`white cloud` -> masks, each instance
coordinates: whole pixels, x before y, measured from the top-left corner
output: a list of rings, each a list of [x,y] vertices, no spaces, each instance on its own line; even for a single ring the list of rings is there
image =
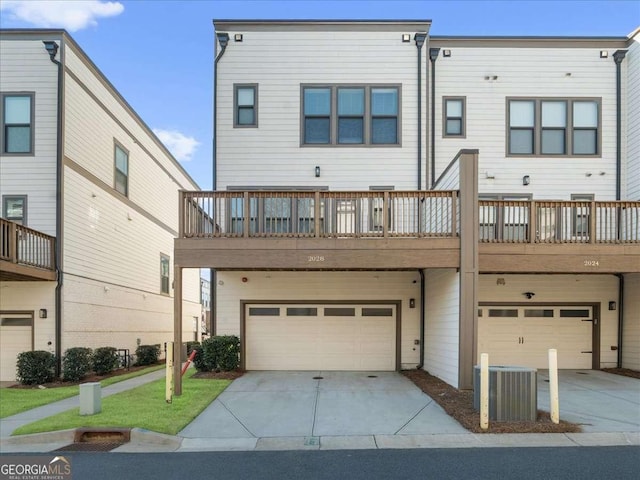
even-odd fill
[[[201,144],[193,137],[189,137],[176,130],[153,129],[153,131],[156,135],[164,144],[177,160],[182,161],[189,161],[197,148]]]
[[[95,0],[1,0],[0,5],[0,11],[9,15],[12,20],[17,20],[29,23],[37,27],[56,28],[63,28],[73,32],[92,26],[96,26],[99,18],[116,16],[124,12],[124,6],[119,2]]]

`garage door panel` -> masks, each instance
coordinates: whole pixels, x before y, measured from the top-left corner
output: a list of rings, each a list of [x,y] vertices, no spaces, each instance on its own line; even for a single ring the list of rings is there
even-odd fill
[[[589,320],[592,312],[590,307],[550,307],[510,306],[505,308],[487,307],[484,312],[493,311],[495,315],[504,314],[508,311],[515,315],[510,317],[497,317],[484,316],[479,318],[478,333],[478,354],[489,353],[489,360],[492,365],[515,365],[536,368],[548,368],[548,349],[555,348],[558,352],[558,368],[589,369],[592,363],[592,324]],[[576,317],[559,314],[568,311],[587,313],[587,316]]]
[[[249,370],[380,370],[393,371],[396,367],[396,327],[395,306],[382,306],[393,312],[393,316],[362,316],[362,307],[350,305],[334,305],[330,306],[316,305],[295,306],[283,304],[279,305],[281,313],[280,317],[270,316],[256,316],[249,314],[255,310],[255,304],[248,308],[245,327],[245,367]],[[294,311],[298,312],[311,311],[318,313],[315,315],[286,315]],[[346,311],[354,315],[337,315]],[[325,309],[329,315],[324,315]]]
[[[16,369],[17,357],[20,353],[32,350],[32,317],[22,317],[14,314],[12,315],[2,315],[0,319],[0,381],[15,381],[16,377]]]

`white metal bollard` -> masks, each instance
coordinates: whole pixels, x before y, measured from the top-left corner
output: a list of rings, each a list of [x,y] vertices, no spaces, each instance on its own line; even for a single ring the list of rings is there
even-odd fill
[[[559,404],[558,381],[558,374],[557,351],[556,349],[549,349],[548,353],[549,363],[549,375],[550,397],[550,416],[553,423],[558,425],[559,421]]]
[[[488,429],[489,423],[489,357],[487,353],[481,353],[480,370],[480,425],[483,430]]]
[[[167,342],[166,355],[166,381],[165,398],[167,403],[172,403],[173,387],[173,368],[174,364],[173,357],[173,350],[174,345],[173,342]]]

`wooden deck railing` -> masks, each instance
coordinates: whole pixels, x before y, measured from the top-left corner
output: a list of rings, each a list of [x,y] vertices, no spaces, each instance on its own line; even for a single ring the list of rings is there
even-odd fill
[[[181,192],[180,238],[202,238],[319,237],[323,238],[340,237],[370,238],[403,237],[457,237],[459,229],[458,191],[229,191],[199,192]],[[602,244],[640,243],[640,201],[535,201],[479,200],[480,243],[557,243]]]
[[[55,237],[50,236],[40,232],[5,219],[0,218],[0,259],[13,263],[31,266],[38,268],[49,270],[55,270]]]
[[[453,191],[297,191],[227,191],[199,192],[181,192],[180,238],[207,237],[239,237],[244,238],[275,237],[354,237],[358,238],[375,237],[455,237],[458,231],[457,192]]]
[[[480,216],[480,241],[487,243],[532,243],[555,244],[561,243],[600,244],[640,243],[640,202],[635,201],[520,201],[498,200],[479,200]]]

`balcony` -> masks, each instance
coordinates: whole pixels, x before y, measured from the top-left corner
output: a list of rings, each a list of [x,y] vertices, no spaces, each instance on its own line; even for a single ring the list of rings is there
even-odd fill
[[[407,269],[449,267],[460,267],[460,210],[459,191],[445,191],[249,191],[181,192],[180,233],[176,243],[176,262],[185,267],[208,267],[220,269]],[[481,272],[532,273],[601,273],[640,272],[640,202],[622,201],[531,201],[479,200],[479,264]]]
[[[0,218],[0,281],[56,281],[55,260],[55,238],[40,232],[7,220]]]

